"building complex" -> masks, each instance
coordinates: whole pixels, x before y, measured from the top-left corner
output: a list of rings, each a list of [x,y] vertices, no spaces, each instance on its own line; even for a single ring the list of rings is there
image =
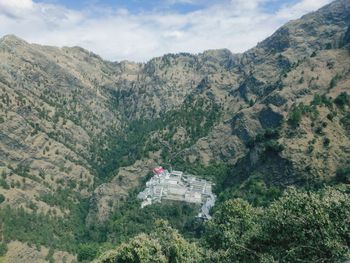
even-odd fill
[[[195,176],[187,175],[180,171],[169,171],[161,167],[156,167],[153,171],[154,175],[146,184],[145,190],[139,193],[138,198],[142,200],[141,208],[154,203],[159,203],[163,200],[180,201],[202,205],[201,211],[198,215],[199,218],[210,219],[209,211],[212,206],[214,206],[216,197],[212,192],[212,183],[206,180],[196,178]]]

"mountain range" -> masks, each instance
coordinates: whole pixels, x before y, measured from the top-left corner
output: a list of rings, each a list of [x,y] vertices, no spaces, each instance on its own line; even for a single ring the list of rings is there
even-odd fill
[[[13,35],[4,36],[0,41],[0,215],[0,239],[6,248],[3,253],[5,262],[50,262],[75,262],[79,245],[93,240],[98,243],[113,242],[119,239],[108,230],[120,208],[124,209],[130,195],[142,187],[154,166],[159,165],[189,172],[215,182],[220,201],[240,196],[254,202],[256,193],[251,192],[250,184],[262,184],[264,188],[284,189],[290,186],[302,186],[331,184],[340,172],[350,168],[350,0],[337,0],[315,12],[306,15],[281,27],[271,36],[243,54],[233,54],[228,49],[206,51],[197,55],[183,53],[165,55],[143,63],[105,61],[97,55],[79,47],[65,47],[61,48],[31,44]],[[268,200],[272,194],[267,190],[263,194]]]

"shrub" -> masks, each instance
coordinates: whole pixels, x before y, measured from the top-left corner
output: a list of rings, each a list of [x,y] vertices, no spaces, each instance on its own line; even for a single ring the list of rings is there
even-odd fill
[[[329,85],[329,90],[333,89],[337,84],[341,77],[337,74],[337,75],[332,78]]]
[[[125,263],[148,263],[152,262],[157,263],[169,263],[186,262],[190,263],[201,262],[201,256],[200,249],[195,244],[187,242],[178,232],[170,227],[166,221],[158,220],[156,223],[156,229],[154,233],[149,235],[145,234],[140,234],[132,239],[128,242],[122,244],[114,250],[108,252],[95,262],[102,263],[112,262]]]
[[[288,190],[281,198],[273,203],[266,211],[262,221],[262,231],[258,238],[254,240],[253,246],[262,254],[268,254],[278,262],[342,262],[349,258],[350,252],[348,245],[350,241],[350,210],[349,195],[329,188],[318,193],[307,192],[303,192],[292,189]]]
[[[0,243],[0,257],[5,255],[7,251],[7,247],[6,244],[5,244],[1,242]]]
[[[340,121],[343,126],[344,126],[347,131],[350,131],[350,112],[348,112]]]
[[[308,148],[308,153],[312,153],[314,150],[314,146],[313,145],[309,145]]]
[[[122,263],[146,263],[150,262],[159,263],[166,263],[167,261],[164,255],[162,254],[161,247],[158,241],[150,238],[146,234],[141,234],[130,240],[130,242],[123,244],[113,251],[107,252],[104,256],[99,259],[99,263],[115,262]]]
[[[343,91],[340,95],[339,94],[335,100],[334,99],[335,104],[341,108],[344,108],[346,106],[350,106],[350,95],[348,93],[344,92]]]
[[[4,202],[5,200],[5,196],[1,194],[0,195],[0,204]]]
[[[188,242],[179,234],[177,230],[172,228],[167,221],[163,220],[155,220],[155,227],[156,225],[155,232],[149,235],[152,238],[158,240],[162,248],[162,252],[165,256],[167,258],[167,262],[182,262],[195,263],[201,261],[201,257],[202,252],[199,247],[196,246],[196,244]]]
[[[337,112],[332,112],[328,114],[327,115],[327,120],[328,118],[331,122],[337,114],[335,113]]]
[[[264,144],[265,150],[267,152],[271,152],[278,153],[283,151],[284,150],[284,146],[279,143],[279,142],[275,140],[271,140],[269,141]]]
[[[6,181],[5,179],[0,178],[0,187],[4,188],[5,189],[10,189],[10,187]]]
[[[324,137],[323,144],[324,146],[328,147],[330,143],[330,139],[326,137],[325,139]]]
[[[274,139],[278,139],[280,134],[278,129],[267,128],[267,129],[262,132],[257,134],[255,137],[256,138],[250,138],[247,143],[247,145],[250,149],[251,148],[255,146],[255,144],[263,142],[269,140]]]
[[[320,135],[324,135],[323,128],[322,126],[317,126],[315,130],[316,133]]]
[[[275,139],[279,138],[279,131],[277,129],[273,129],[269,128],[265,130],[264,137],[267,139]]]
[[[301,121],[302,117],[302,112],[300,108],[299,107],[295,107],[294,110],[293,108],[289,115],[288,122],[292,127],[298,127]]]
[[[100,247],[96,244],[88,243],[86,244],[81,244],[78,248],[77,257],[78,261],[90,261],[94,259],[97,255],[99,248]]]
[[[318,106],[318,105],[322,106],[326,106],[330,108],[332,107],[333,103],[332,104],[332,99],[323,94],[323,95],[316,94],[314,97],[313,102],[312,100],[311,105]]]
[[[344,168],[338,168],[336,172],[336,180],[340,183],[350,183],[350,167],[346,167]]]
[[[230,262],[245,262],[244,259],[250,257],[249,252],[245,249],[248,245],[252,237],[256,236],[260,227],[258,223],[259,215],[259,211],[253,207],[246,201],[242,199],[235,199],[233,200],[229,200],[223,203],[215,213],[212,220],[208,221],[206,228],[206,232],[205,239],[209,247],[219,253],[226,251],[224,257],[233,260]],[[221,261],[223,261],[221,257]]]

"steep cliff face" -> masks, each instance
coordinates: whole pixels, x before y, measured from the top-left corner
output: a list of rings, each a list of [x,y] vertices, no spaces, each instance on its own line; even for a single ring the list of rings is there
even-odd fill
[[[0,207],[23,208],[26,213],[35,214],[40,212],[55,219],[75,215],[75,205],[85,202],[80,217],[90,224],[108,221],[109,215],[132,190],[139,186],[148,166],[154,163],[196,165],[207,165],[214,161],[231,165],[233,171],[225,182],[226,186],[239,184],[250,176],[258,174],[270,184],[286,185],[300,183],[313,178],[328,179],[335,175],[337,168],[349,166],[350,154],[349,123],[349,105],[336,103],[336,99],[343,92],[350,93],[350,55],[349,50],[350,0],[338,0],[319,10],[287,24],[256,47],[242,54],[233,54],[226,49],[207,51],[199,55],[183,54],[171,54],[156,58],[144,64],[104,61],[98,56],[79,47],[59,48],[30,44],[14,36],[3,37],[0,42],[0,193],[5,198]],[[294,114],[299,114],[297,123],[293,122]],[[271,130],[279,132],[271,136]]]

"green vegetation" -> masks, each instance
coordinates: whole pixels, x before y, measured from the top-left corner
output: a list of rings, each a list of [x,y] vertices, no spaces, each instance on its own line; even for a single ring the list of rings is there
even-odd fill
[[[101,257],[97,262],[102,263],[116,262],[125,263],[148,263],[152,262],[157,263],[164,263],[169,262],[173,263],[180,262],[186,262],[191,263],[200,262],[201,258],[201,253],[199,248],[195,244],[187,242],[177,231],[170,227],[166,221],[160,220],[155,221],[155,231],[151,234],[141,234],[133,238],[129,241],[121,245],[116,249],[108,252]]]
[[[289,115],[288,122],[293,128],[298,127],[301,121],[302,117],[302,112],[300,108],[298,107],[294,107],[290,113]]]
[[[162,248],[157,240],[150,238],[147,235],[141,234],[140,235],[131,240],[126,244],[121,245],[118,249],[103,257],[100,261],[104,263],[110,262],[131,263],[135,262],[136,263],[143,263],[150,262],[161,263],[165,263],[166,259],[162,252]]]
[[[70,213],[61,218],[53,211],[46,215],[38,213],[29,213],[22,209],[12,209],[5,207],[0,210],[4,243],[0,243],[0,255],[6,251],[5,243],[14,239],[36,245],[43,245],[55,249],[61,249],[76,254],[80,262],[88,262],[102,255],[101,262],[201,262],[292,262],[296,261],[317,262],[336,262],[347,258],[349,254],[349,206],[345,201],[349,196],[349,189],[342,191],[329,188],[317,192],[289,190],[284,192],[283,187],[274,185],[268,182],[263,174],[247,171],[247,176],[236,184],[227,184],[233,175],[231,166],[221,163],[211,163],[206,167],[198,163],[191,163],[175,154],[180,151],[191,146],[200,138],[207,135],[220,115],[220,108],[211,102],[199,99],[195,101],[189,101],[178,110],[165,113],[159,118],[152,120],[137,120],[132,122],[118,136],[112,132],[95,141],[92,147],[94,168],[102,181],[107,180],[118,167],[131,164],[136,160],[147,157],[148,152],[162,149],[162,159],[165,165],[169,162],[193,174],[200,174],[216,183],[214,191],[218,194],[218,205],[215,209],[213,219],[205,224],[195,219],[198,212],[198,206],[171,202],[153,205],[140,210],[140,203],[136,196],[136,189],[125,201],[120,203],[109,222],[85,227],[85,220],[89,202],[72,191],[78,186],[75,181],[58,180],[59,188],[53,193],[41,194],[40,199],[50,205],[70,210]],[[285,148],[279,143],[281,129],[264,129],[248,142],[247,146],[251,149],[261,149],[261,157],[276,156]],[[318,115],[317,107],[323,106],[329,108],[332,114],[328,119],[333,119],[337,109],[330,98],[316,95],[310,105],[299,104],[293,107],[288,119],[288,124],[294,127],[298,127],[304,115],[314,118]],[[20,165],[14,171],[17,175],[39,181],[46,177],[42,172],[37,176],[30,175],[29,165]],[[349,167],[338,169],[334,183],[349,183]],[[342,94],[333,101],[339,109],[338,115],[344,112],[349,102],[347,94]],[[181,141],[174,139],[180,128],[186,132],[185,140]],[[326,122],[315,125],[315,131],[321,134]],[[5,177],[1,175],[0,183],[3,188],[9,187]],[[327,148],[332,142],[325,136],[322,143]],[[345,113],[341,120],[344,125],[350,124]],[[103,253],[109,248],[119,246],[111,252]],[[0,203],[4,202],[4,197],[0,195]],[[34,203],[28,205],[36,210]],[[310,143],[310,152],[314,151]],[[52,261],[52,255],[47,258]]]
[[[259,174],[252,174],[244,181],[240,184],[235,184],[234,186],[226,187],[222,187],[222,191],[220,193],[218,197],[218,203],[221,203],[227,200],[234,198],[239,198],[243,199],[247,201],[252,205],[256,207],[261,206],[266,207],[272,202],[280,197],[283,192],[282,188],[278,186],[273,186],[266,183],[263,176]]]
[[[247,245],[260,255],[281,262],[296,262],[300,261],[313,262],[321,261],[326,262],[334,262],[345,260],[349,255],[350,229],[345,226],[349,225],[349,218],[350,208],[347,199],[350,195],[331,189],[326,189],[315,193],[298,191],[294,189],[290,189],[278,200],[273,203],[264,213],[259,223],[261,229],[252,240],[256,239],[257,243]]]
[[[340,119],[342,120],[340,120],[342,124],[348,132],[349,130],[350,132],[350,112],[349,112],[342,118]]]
[[[154,219],[162,219],[166,220],[174,227],[187,236],[195,236],[197,228],[192,228],[196,225],[195,217],[198,213],[200,207],[191,204],[178,202],[164,202],[160,204],[156,204],[140,209],[140,201],[136,199],[136,196],[130,196],[127,201],[117,208],[115,213],[112,218],[109,228],[110,237],[113,239],[114,243],[124,242],[131,237],[143,232],[146,233],[150,233],[154,231]]]
[[[334,88],[334,86],[335,88],[338,82],[341,78],[342,77],[338,74],[332,78],[329,84],[328,90],[330,90]]]
[[[10,189],[10,187],[5,179],[0,177],[0,186],[4,189]]]
[[[204,225],[200,223],[187,221],[185,224],[175,221],[168,207],[157,207],[155,212],[152,207],[136,215],[138,204],[128,204],[115,214],[114,221],[109,232],[122,233],[123,238],[118,238],[118,234],[112,235],[115,243],[123,242],[116,249],[103,255],[101,262],[115,261],[120,262],[158,262],[183,262],[176,256],[169,258],[164,252],[156,228],[152,223],[153,218],[160,218],[171,221],[170,225],[180,230],[180,233],[193,241],[198,255],[197,262],[342,262],[349,258],[350,231],[349,227],[350,209],[347,201],[350,192],[349,183],[349,167],[338,168],[333,187],[322,188],[325,186],[316,182],[309,182],[306,188],[298,190],[293,188],[284,190],[283,186],[277,186],[268,182],[266,175],[256,171],[242,170],[249,174],[241,179],[232,177],[238,175],[232,172],[233,167],[223,164],[212,164],[206,168],[196,163],[191,164],[180,158],[173,158],[172,161],[195,174],[202,174],[216,183],[215,189],[219,196],[217,205],[214,209],[213,219]],[[323,129],[328,126],[326,121],[317,122],[319,114],[318,107],[327,107],[330,112],[326,118],[332,120],[337,116],[342,115],[347,106],[347,95],[343,94],[334,100],[324,95],[316,95],[310,105],[299,104],[294,106],[289,115],[288,124],[293,127],[298,127],[304,115],[310,117],[313,122],[312,127],[316,135],[324,135]],[[261,156],[267,158],[273,152],[271,159],[285,148],[278,143],[281,133],[280,129],[266,129],[259,133],[246,144],[252,150],[260,149]],[[328,137],[322,137],[323,145],[328,148],[332,143]],[[309,142],[309,153],[314,150],[315,139]],[[342,110],[339,114],[334,104]],[[340,120],[344,122],[347,112]],[[131,225],[135,226],[136,231],[132,230]],[[135,206],[134,212],[128,213]],[[187,223],[191,228],[184,227]],[[131,241],[129,236],[135,236]],[[338,183],[344,183],[339,187]],[[144,227],[148,225],[153,227]]]
[[[271,140],[267,141],[264,145],[265,147],[265,151],[268,152],[278,153],[284,150],[284,146],[280,144],[280,143],[275,140]]]
[[[49,261],[49,263],[54,263],[54,259],[53,257],[54,253],[54,249],[50,248],[49,249],[48,253],[45,258],[45,259]]]
[[[295,128],[298,127],[301,121],[303,116],[308,116],[312,118],[312,119],[316,118],[319,114],[318,109],[317,111],[317,106],[324,106],[330,108],[328,109],[333,109],[333,100],[329,97],[323,94],[323,95],[316,94],[313,99],[310,105],[306,105],[303,103],[299,103],[298,105],[294,105],[291,110],[288,117],[288,123],[291,127]]]
[[[271,128],[264,130],[256,135],[256,136],[248,141],[247,146],[250,148],[257,147],[255,146],[261,145],[266,153],[278,153],[284,150],[284,146],[282,145],[277,141],[280,136],[279,131],[278,129],[269,129]]]
[[[277,129],[266,129],[259,133],[253,138],[252,138],[248,141],[247,145],[249,148],[253,148],[255,146],[260,143],[269,141],[270,140],[274,140],[279,138],[279,130]]]
[[[350,183],[349,148],[342,133],[350,133],[350,95],[345,91],[334,100],[326,94],[316,94],[310,104],[298,103],[309,99],[310,94],[332,89],[332,95],[345,85],[349,76],[346,65],[347,52],[338,48],[350,15],[341,8],[345,4],[336,2],[320,12],[279,30],[255,49],[242,55],[236,55],[224,50],[208,51],[198,55],[168,55],[143,64],[105,62],[92,53],[75,48],[69,49],[37,48],[24,43],[9,45],[9,39],[4,39],[1,44],[3,63],[1,78],[0,124],[4,124],[4,148],[1,166],[21,162],[16,168],[5,168],[0,180],[0,263],[6,251],[6,244],[12,240],[19,240],[37,248],[43,245],[49,249],[45,259],[53,263],[55,250],[64,250],[77,255],[78,261],[87,263],[99,256],[102,263],[131,262],[211,263],[296,262],[343,262],[350,259]],[[198,212],[198,205],[176,202],[164,202],[140,209],[140,201],[135,197],[139,189],[104,203],[99,211],[108,212],[106,208],[116,208],[106,222],[93,221],[95,216],[86,218],[91,204],[108,194],[109,187],[95,188],[101,183],[110,182],[118,168],[132,165],[135,160],[153,159],[161,165],[181,170],[213,180],[218,200],[212,212],[212,220],[204,222],[195,218]],[[275,127],[285,114],[285,110],[296,101],[288,114],[287,121],[275,129],[262,130],[247,143],[247,149],[241,144],[260,127]],[[120,175],[116,181],[124,191],[135,183]],[[203,162],[212,157],[223,162],[213,162],[203,166],[197,153],[203,149]],[[48,213],[42,213],[41,201],[48,205]],[[6,203],[21,205],[25,208],[10,208]],[[192,94],[183,102],[183,94]],[[209,133],[218,122],[214,134]],[[336,174],[327,174],[338,167]],[[328,74],[333,74],[325,85]],[[29,197],[22,191],[30,191]],[[286,188],[293,184],[297,188]],[[202,143],[195,145],[202,138]]]
[[[319,114],[318,107],[327,107],[329,112],[326,117],[330,121],[334,121],[334,118],[338,116],[340,120],[340,122],[344,127],[346,131],[350,131],[350,111],[348,110],[350,106],[350,95],[346,92],[342,92],[333,100],[332,98],[325,95],[320,95],[316,94],[312,102],[308,105],[301,103],[297,105],[294,105],[289,113],[288,120],[288,124],[294,129],[289,132],[289,135],[303,134],[301,130],[297,130],[304,116],[311,118],[311,127],[316,134],[323,136],[325,135],[324,128],[326,128],[328,124],[326,120],[321,120],[318,118]],[[323,141],[324,146],[329,146],[331,142],[328,138],[324,138]],[[314,147],[309,146],[309,152],[312,152]]]
[[[316,94],[314,97],[313,102],[312,100],[311,105],[316,106],[325,106],[329,108],[331,108],[333,107],[333,103],[332,98],[328,97],[327,96],[323,94],[323,95]]]
[[[252,251],[248,247],[250,241],[258,232],[260,227],[258,222],[261,215],[262,211],[253,207],[247,202],[241,199],[233,199],[223,203],[215,213],[213,219],[207,223],[205,231],[205,245],[207,249],[213,251],[209,256],[208,262],[246,262],[250,260]]]
[[[191,146],[199,139],[207,135],[219,118],[221,108],[215,103],[209,99],[197,98],[188,97],[184,104],[178,109],[162,113],[160,117],[155,119],[142,119],[131,121],[127,127],[120,133],[116,133],[111,130],[104,136],[94,139],[90,150],[92,154],[91,159],[92,165],[101,180],[105,181],[109,179],[119,167],[127,166],[144,157],[147,157],[150,151],[157,151],[162,149],[162,157],[163,161],[168,161],[174,159],[174,155],[180,151]],[[186,134],[186,140],[182,142],[174,139],[174,136],[180,129],[184,129]]]
[[[342,92],[334,101],[336,105],[343,109],[344,109],[345,106],[350,106],[350,95],[348,93],[344,92]]]
[[[150,234],[141,234],[127,242],[122,244],[115,249],[104,254],[97,262],[101,263],[110,262],[227,262],[342,262],[349,258],[350,254],[349,244],[350,240],[350,221],[349,186],[342,190],[327,188],[314,192],[297,190],[293,188],[286,190],[282,196],[266,207],[254,207],[242,199],[233,199],[226,201],[219,206],[215,212],[212,219],[206,223],[203,236],[197,244],[186,241],[164,221],[157,221],[154,232]]]
[[[100,245],[95,243],[87,243],[79,245],[78,250],[77,258],[79,262],[87,261],[91,261],[96,258],[99,252]]]
[[[3,220],[3,235],[6,242],[14,239],[31,244],[42,245],[55,249],[61,249],[77,254],[80,261],[89,261],[102,253],[104,246],[109,247],[109,242],[116,244],[127,241],[131,237],[143,232],[150,233],[154,231],[154,226],[153,222],[155,218],[166,219],[174,227],[178,229],[188,237],[196,237],[200,235],[202,224],[194,219],[199,210],[198,206],[182,203],[167,203],[151,206],[140,210],[140,203],[136,198],[136,192],[131,194],[126,203],[121,203],[111,221],[105,225],[96,224],[89,227],[85,226],[85,220],[88,209],[88,201],[76,194],[73,190],[77,186],[75,181],[55,180],[59,186],[55,192],[42,194],[39,199],[51,206],[56,206],[64,210],[68,209],[70,213],[61,218],[57,216],[57,212],[54,208],[46,215],[37,212],[29,213],[22,209],[12,209],[5,207],[0,210],[0,216]],[[208,177],[220,179],[226,176],[226,166],[217,164],[211,164],[208,169],[201,165],[197,164],[190,166],[188,162],[174,156],[174,154],[192,145],[200,138],[206,136],[217,121],[220,115],[220,107],[210,100],[190,97],[179,109],[164,113],[158,118],[151,120],[140,119],[132,121],[120,132],[116,133],[112,127],[105,130],[99,138],[95,138],[90,149],[91,154],[90,158],[92,166],[99,178],[96,183],[107,181],[113,176],[117,168],[129,165],[137,160],[148,156],[148,152],[163,149],[162,158],[166,163],[172,159],[172,164],[177,165],[183,164],[195,174],[199,171]],[[45,174],[41,173],[37,176],[31,175],[29,164],[22,164],[12,170],[19,176],[41,182],[45,178]],[[172,139],[181,128],[186,132],[186,140],[180,143],[177,139]],[[78,120],[59,114],[53,117],[58,121],[62,118],[78,122]],[[0,177],[0,182],[3,188],[9,189],[6,178]],[[33,202],[27,205],[37,211],[37,208]],[[32,124],[35,129],[40,130],[39,124]],[[43,111],[43,118],[50,118]],[[49,136],[57,137],[54,133]],[[66,168],[60,167],[61,172]],[[156,138],[151,136],[156,133]],[[68,140],[65,145],[69,145]]]
[[[76,253],[80,243],[87,242],[87,240],[93,240],[96,235],[85,226],[85,219],[87,211],[88,201],[81,198],[80,204],[66,198],[65,200],[69,203],[66,207],[70,207],[70,213],[62,217],[57,217],[54,210],[47,214],[39,213],[31,213],[27,212],[22,208],[16,209],[6,206],[0,209],[0,215],[2,226],[1,230],[3,237],[3,241],[6,243],[12,240],[18,240],[35,246],[43,245],[51,248],[60,249],[74,253]],[[96,241],[102,242],[102,238]]]
[[[329,138],[325,137],[323,141],[323,144],[326,148],[327,147],[329,146],[331,141],[330,140]]]
[[[178,153],[196,143],[197,140],[207,135],[220,117],[221,107],[210,100],[199,98],[189,98],[180,108],[164,113],[160,117],[151,120],[141,119],[132,121],[120,132],[116,133],[112,126],[104,130],[99,138],[95,138],[91,147],[91,163],[100,180],[96,183],[107,181],[114,175],[117,168],[129,165],[141,158],[148,157],[148,153],[161,150],[161,160],[165,166],[170,163],[175,167],[180,167],[190,173],[199,174],[215,183],[215,191],[218,195],[218,205],[214,210],[213,220],[205,224],[195,219],[198,212],[198,206],[181,203],[164,203],[154,205],[141,209],[135,191],[124,201],[119,204],[110,221],[105,224],[97,224],[86,228],[85,223],[88,201],[74,193],[73,189],[79,186],[74,180],[55,180],[60,185],[54,193],[41,194],[40,199],[51,206],[55,206],[71,212],[62,218],[58,217],[55,209],[46,215],[38,213],[29,213],[22,209],[10,209],[6,206],[0,210],[4,243],[14,239],[36,245],[44,245],[51,248],[48,258],[52,262],[53,249],[62,249],[76,254],[80,262],[88,262],[99,256],[113,245],[116,249],[102,256],[102,262],[187,262],[239,262],[289,262],[305,260],[311,262],[332,262],[345,259],[349,253],[348,207],[344,200],[349,197],[347,193],[331,189],[313,192],[290,190],[284,192],[283,186],[271,184],[263,173],[243,169],[246,177],[234,178],[233,168],[225,163],[211,163],[207,166],[191,162]],[[305,115],[314,121],[318,115],[318,107],[327,107],[330,112],[326,117],[332,121],[337,115],[345,127],[350,126],[350,118],[346,111],[349,104],[349,95],[344,92],[333,101],[324,95],[316,95],[310,105],[298,104],[293,107],[288,117],[288,125],[297,128]],[[261,131],[246,144],[252,150],[258,150],[259,157],[279,156],[285,147],[279,143],[282,129],[268,129]],[[13,170],[17,175],[40,182],[46,177],[42,171],[38,176],[31,175],[29,165],[22,164]],[[338,169],[334,183],[349,184],[349,167]],[[328,122],[323,121],[315,124],[313,130],[321,136]],[[0,184],[5,190],[12,186],[12,182],[1,175]],[[331,142],[327,137],[322,137],[324,147],[330,146]],[[35,204],[31,203],[27,206],[36,210]],[[44,111],[41,117],[50,118]],[[309,144],[309,152],[313,151],[313,145]],[[0,194],[0,204],[5,200]],[[295,215],[304,220],[299,222]],[[179,140],[178,134],[185,135]],[[62,117],[56,116],[58,122]],[[160,220],[156,225],[154,219]]]
[[[350,183],[350,165],[349,167],[339,168],[337,169],[336,174],[336,179],[338,183]]]
[[[350,131],[350,112],[348,109],[346,112],[346,108],[347,106],[349,110],[350,104],[350,95],[346,92],[342,92],[334,101],[334,102],[344,113],[343,117],[340,120],[341,124],[344,126],[345,130]]]
[[[7,251],[7,247],[5,243],[0,242],[0,258],[5,255]]]
[[[291,110],[288,117],[288,123],[291,127],[296,128],[298,127],[304,115],[311,116],[309,117],[314,118],[318,116],[319,114],[316,107],[317,105],[321,105],[328,102],[327,98],[323,97],[316,96],[311,105],[306,105],[303,103],[297,104],[299,105],[294,105]],[[321,99],[324,98],[326,99]]]
[[[5,196],[1,194],[0,195],[0,204],[4,202],[5,200]]]

